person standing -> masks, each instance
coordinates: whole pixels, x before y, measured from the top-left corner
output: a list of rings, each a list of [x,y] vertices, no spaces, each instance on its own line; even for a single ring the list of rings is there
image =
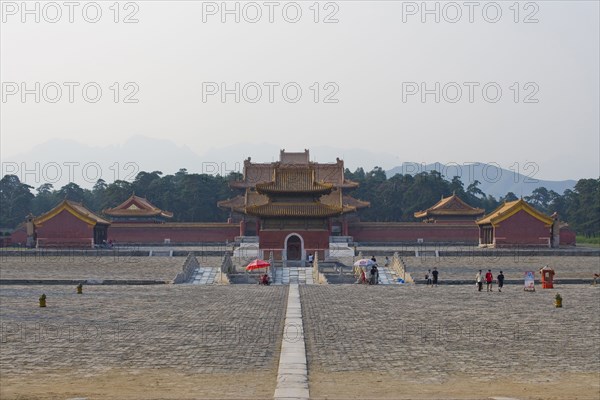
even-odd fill
[[[378,270],[376,264],[374,264],[371,269],[370,274],[370,284],[374,285],[378,283]]]
[[[428,270],[427,274],[426,275],[426,282],[427,286],[433,285],[432,284],[432,275],[431,270]]]
[[[476,274],[476,282],[478,289],[479,292],[483,291],[482,290],[482,270],[478,270],[480,271]]]
[[[502,271],[500,271],[500,273],[497,277],[498,290],[500,293],[503,286],[504,280],[504,276]]]
[[[437,288],[438,280],[438,276],[439,272],[438,272],[436,267],[435,266],[432,272],[432,285],[436,286]]]
[[[493,276],[490,269],[488,271],[485,276],[486,284],[486,288],[488,292],[492,291]]]
[[[359,284],[363,284],[367,283],[366,279],[366,275],[365,268],[363,267],[358,267],[356,271],[357,275],[357,279],[356,283]]]

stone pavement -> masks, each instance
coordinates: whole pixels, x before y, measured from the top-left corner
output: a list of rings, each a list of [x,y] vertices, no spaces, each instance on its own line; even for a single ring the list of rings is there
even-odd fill
[[[256,392],[235,383],[250,370],[258,374],[263,392],[273,397],[278,382],[302,380],[283,375],[294,369],[285,367],[285,357],[303,353],[299,348],[285,350],[284,334],[295,333],[300,312],[311,398],[364,398],[368,397],[413,398],[402,390],[410,384],[429,390],[427,398],[449,398],[447,382],[461,376],[462,387],[481,387],[500,380],[525,382],[527,387],[543,382],[551,382],[577,374],[600,375],[600,286],[570,285],[526,294],[519,285],[508,285],[503,292],[476,292],[474,287],[445,285],[434,288],[418,285],[297,285],[289,286],[227,285],[162,285],[148,287],[84,286],[84,295],[76,295],[72,286],[0,286],[0,388],[3,398],[32,398],[31,389],[53,379],[74,380],[93,380],[107,371],[173,379],[172,396],[158,395],[153,381],[136,398],[257,398]],[[599,384],[592,379],[576,385],[572,393],[579,398],[598,398]],[[206,394],[210,376],[218,377],[228,393]],[[53,395],[39,398],[66,398],[71,397],[112,398],[106,394],[90,395],[67,396],[55,387]],[[534,391],[510,398],[548,398],[544,393]],[[185,385],[187,395],[177,395],[184,387],[182,375],[169,375],[171,370],[192,377]],[[556,293],[562,294],[564,309],[553,308],[553,298]],[[301,304],[288,303],[293,296],[287,289],[297,287]],[[48,308],[37,307],[37,298],[43,292],[47,295]],[[193,379],[201,376],[208,380],[194,384]],[[334,385],[323,385],[329,379]]]
[[[62,279],[77,280],[93,279],[98,280],[169,280],[173,279],[182,268],[185,258],[153,257],[91,257],[69,256],[51,256],[29,257],[0,257],[0,279],[47,279],[58,280]]]
[[[76,295],[73,287],[55,286],[0,286],[0,323],[2,327],[0,366],[2,376],[29,375],[78,366],[72,374],[83,375],[109,368],[144,369],[171,368],[187,373],[219,373],[257,371],[270,371],[276,373],[287,298],[287,287],[166,285],[147,287],[126,287],[104,286],[84,287],[84,295]],[[42,292],[47,295],[48,308],[38,308],[38,298]]]
[[[532,379],[541,376],[549,378],[557,377],[566,372],[600,373],[600,312],[600,286],[571,285],[552,290],[539,290],[534,293],[524,292],[520,286],[507,286],[503,292],[476,292],[474,288],[463,286],[430,287],[418,286],[405,286],[327,285],[327,286],[300,286],[309,367],[309,371],[326,373],[347,372],[384,373],[410,381],[426,383],[442,382],[450,376],[460,374],[477,379],[492,379],[515,374]],[[564,308],[558,309],[553,306],[553,298],[556,293],[562,294]]]
[[[436,266],[440,273],[439,277],[440,281],[460,279],[474,280],[475,275],[479,269],[486,271],[490,268],[495,278],[501,269],[507,280],[522,280],[524,271],[536,271],[536,278],[540,277],[537,271],[545,265],[551,266],[556,272],[555,279],[591,279],[594,273],[600,273],[600,257],[589,256],[553,257],[538,256],[534,257],[527,256],[509,257],[437,257],[429,256],[425,257],[402,257],[407,267],[407,272],[410,272],[415,281],[423,281],[426,271]]]

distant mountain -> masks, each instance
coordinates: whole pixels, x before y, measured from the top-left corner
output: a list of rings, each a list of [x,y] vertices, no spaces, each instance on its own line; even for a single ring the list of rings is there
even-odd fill
[[[124,144],[101,146],[92,146],[71,140],[54,139],[35,146],[25,153],[3,158],[2,163],[2,176],[10,173],[18,176],[20,180],[36,188],[45,183],[51,183],[58,188],[72,181],[83,187],[90,188],[100,177],[109,183],[115,180],[133,180],[138,172],[159,170],[165,173],[174,173],[180,168],[198,164],[198,155],[185,146],[178,146],[168,140],[153,139],[141,136],[130,137]]]
[[[3,157],[1,174],[16,174],[22,181],[36,188],[45,183],[52,183],[56,189],[72,181],[85,188],[91,188],[99,177],[110,183],[118,179],[131,181],[141,171],[160,171],[164,174],[173,174],[183,167],[190,173],[201,173],[226,175],[233,171],[242,173],[244,160],[251,156],[252,162],[272,162],[278,160],[281,148],[275,145],[261,142],[239,143],[220,148],[205,148],[197,152],[184,145],[179,145],[168,139],[158,139],[138,135],[128,138],[123,144],[112,144],[104,146],[94,146],[72,140],[54,139],[38,145],[24,153]],[[367,171],[378,165],[384,168],[394,166],[400,161],[391,155],[366,151],[361,149],[342,149],[324,146],[301,145],[297,148],[287,148],[286,151],[303,151],[305,147],[310,149],[311,161],[324,162],[335,162],[337,156],[345,161],[346,167],[353,170],[360,166]]]
[[[22,181],[36,188],[45,183],[52,183],[56,189],[72,181],[85,188],[91,188],[100,177],[109,183],[118,179],[132,181],[139,171],[161,171],[165,174],[173,174],[181,168],[187,169],[189,173],[201,173],[227,175],[232,171],[243,172],[243,160],[251,156],[252,162],[270,162],[278,160],[281,148],[272,144],[261,142],[236,143],[222,148],[203,148],[198,152],[184,145],[179,145],[168,139],[158,139],[137,135],[129,138],[122,143],[103,146],[93,146],[73,140],[53,139],[35,146],[27,152],[3,158],[1,176],[14,173]],[[514,172],[489,164],[420,164],[408,162],[402,163],[398,156],[383,151],[355,148],[348,149],[326,146],[313,146],[301,143],[297,148],[285,148],[289,151],[301,151],[309,147],[311,161],[322,162],[335,162],[337,157],[343,159],[347,168],[353,171],[360,166],[367,172],[378,166],[386,170],[389,177],[397,173],[414,174],[423,171],[439,170],[449,181],[456,175],[460,176],[466,188],[475,178],[481,182],[480,189],[498,198],[511,191],[518,196],[527,196],[536,188],[542,186],[562,194],[565,189],[573,188],[576,180],[556,181],[537,180],[535,165],[519,165],[519,170]]]
[[[497,199],[504,196],[510,191],[519,197],[531,195],[532,191],[539,187],[543,187],[561,194],[567,189],[573,189],[576,180],[551,181],[537,179],[537,166],[532,163],[520,165],[514,164],[514,170],[504,169],[496,165],[483,163],[455,164],[444,164],[440,163],[424,164],[406,162],[385,172],[388,177],[398,174],[407,174],[414,175],[420,172],[438,171],[449,181],[455,176],[459,176],[464,185],[465,189],[477,179],[480,183],[479,188],[485,193],[493,196]]]

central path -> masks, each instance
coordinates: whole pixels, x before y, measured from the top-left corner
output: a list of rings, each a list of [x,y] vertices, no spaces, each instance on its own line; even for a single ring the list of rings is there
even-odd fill
[[[307,373],[307,362],[304,335],[299,288],[298,284],[290,284],[289,288],[286,314],[281,351],[278,370],[277,384],[274,396],[275,400],[309,400],[309,391]]]

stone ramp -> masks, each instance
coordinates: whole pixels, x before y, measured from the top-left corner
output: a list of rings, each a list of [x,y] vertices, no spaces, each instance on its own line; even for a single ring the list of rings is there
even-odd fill
[[[387,267],[383,266],[378,266],[379,275],[379,279],[378,283],[384,285],[394,284],[398,284],[397,280],[397,276]]]
[[[275,267],[273,270],[275,271],[273,283],[275,285],[302,284],[314,284],[313,275],[313,271],[311,267],[289,266],[287,267]]]
[[[223,261],[222,257],[213,256],[211,257],[199,257],[198,264],[195,268],[189,283],[194,284],[206,285],[219,284],[220,282],[219,278],[221,273],[220,266]]]
[[[200,267],[196,268],[193,276],[191,282],[193,284],[207,285],[214,284],[217,276],[219,272],[218,268],[200,266]]]

